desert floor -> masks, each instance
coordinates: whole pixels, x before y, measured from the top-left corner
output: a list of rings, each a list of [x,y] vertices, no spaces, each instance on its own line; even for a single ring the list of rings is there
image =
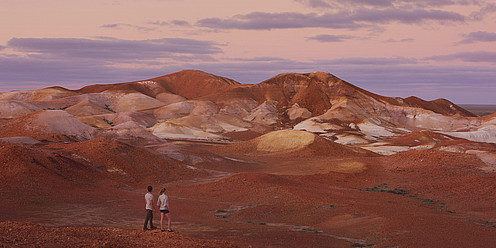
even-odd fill
[[[159,180],[164,174],[134,185],[125,184],[117,185],[101,177],[96,183],[81,183],[75,185],[45,188],[25,180],[22,187],[3,187],[1,191],[0,216],[0,247],[80,246],[109,247],[142,245],[152,247],[174,246],[181,247],[433,247],[486,247],[496,243],[496,198],[494,191],[496,175],[483,170],[484,164],[470,155],[437,151],[409,151],[390,156],[334,157],[325,154],[315,155],[292,153],[236,154],[234,149],[223,150],[224,145],[196,142],[170,141],[188,153],[189,162],[199,171],[208,172],[189,176],[179,180]],[[165,186],[170,199],[174,233],[155,231],[141,232],[145,214],[143,196],[147,183],[153,186],[156,199],[160,187]],[[169,144],[148,147],[159,152],[168,148]],[[154,214],[154,224],[159,226],[159,214],[157,210]]]

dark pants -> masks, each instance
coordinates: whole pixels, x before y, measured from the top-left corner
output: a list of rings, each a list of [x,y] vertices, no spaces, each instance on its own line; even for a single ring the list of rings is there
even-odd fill
[[[153,211],[147,209],[146,212],[146,218],[144,224],[144,229],[147,229],[147,225],[149,221],[150,224],[150,229],[154,227],[152,223],[153,223]]]

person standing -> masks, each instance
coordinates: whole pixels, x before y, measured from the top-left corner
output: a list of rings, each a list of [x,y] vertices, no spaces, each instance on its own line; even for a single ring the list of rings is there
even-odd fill
[[[162,188],[160,192],[160,195],[157,202],[157,206],[160,206],[161,218],[160,223],[162,232],[165,232],[165,230],[163,226],[164,216],[168,217],[167,218],[168,224],[168,232],[172,232],[173,231],[171,228],[171,220],[169,208],[169,199],[167,195],[165,193],[166,189],[164,188]]]
[[[154,226],[153,225],[153,211],[155,207],[153,204],[154,198],[152,192],[151,194],[152,189],[152,185],[147,187],[148,193],[145,194],[145,198],[146,206],[145,205],[146,213],[146,217],[145,219],[143,231],[152,230],[157,228]],[[150,229],[147,228],[148,224],[149,221],[150,225]]]

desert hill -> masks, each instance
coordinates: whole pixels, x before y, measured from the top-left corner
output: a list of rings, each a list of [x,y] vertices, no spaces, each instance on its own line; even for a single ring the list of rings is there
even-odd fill
[[[71,90],[61,87],[57,86],[55,87],[50,87],[42,89],[20,91],[4,92],[0,93],[0,99],[5,100],[9,100],[32,101],[36,102],[39,101],[44,101],[53,100],[66,97],[77,95],[77,93]]]
[[[217,154],[244,161],[249,160],[258,162],[257,171],[268,172],[272,174],[289,175],[305,175],[319,173],[327,173],[331,171],[343,173],[354,173],[366,171],[371,163],[378,156],[376,153],[357,147],[351,147],[333,142],[310,132],[294,130],[279,130],[270,132],[253,139],[217,147],[210,150]]]
[[[230,79],[195,70],[185,70],[163,76],[134,82],[94,85],[72,90],[60,87],[0,93],[0,241],[0,246],[39,246],[41,241],[57,246],[63,243],[70,247],[91,246],[135,246],[145,238],[175,246],[252,247],[481,247],[496,242],[496,205],[494,192],[496,167],[496,114],[479,117],[445,99],[426,101],[416,97],[401,98],[377,95],[326,72],[280,74],[257,84],[242,84]],[[166,187],[170,200],[174,233],[141,232],[143,221],[143,195],[147,185],[153,185],[155,197],[161,187]],[[96,241],[80,235],[95,235]]]
[[[99,93],[109,91],[120,91],[128,93],[133,92],[137,92],[156,98],[166,97],[160,94],[171,94],[180,96],[188,99],[192,99],[222,91],[240,85],[236,81],[226,78],[217,76],[200,71],[192,70],[184,70],[179,72],[159,77],[141,81],[127,83],[111,84],[97,85],[87,86],[77,91],[84,94],[91,93]]]
[[[403,101],[411,106],[418,107],[430,110],[436,113],[447,115],[458,115],[468,117],[475,117],[476,115],[445,99],[438,99],[430,101],[425,101],[417,97],[412,96],[407,98],[403,99]]]
[[[23,116],[0,122],[0,137],[14,137],[18,136],[31,137],[38,140],[50,140],[55,141],[61,138],[67,137],[67,139],[84,140],[91,139],[95,129],[83,123],[63,110],[45,110],[43,111],[34,112]]]
[[[300,74],[292,73],[282,74],[256,85],[246,85],[228,90],[221,93],[202,98],[215,102],[223,111],[257,123],[322,133],[328,133],[330,129],[335,132],[361,132],[367,140],[373,140],[378,136],[388,136],[404,133],[403,129],[414,131],[426,128],[431,129],[437,129],[436,125],[440,122],[440,127],[452,129],[462,129],[478,124],[468,118],[476,116],[447,100],[440,99],[432,101],[424,101],[418,98],[410,97],[405,99],[380,96],[359,88],[325,72],[316,72],[314,73]]]
[[[442,131],[457,137],[469,137],[473,140],[494,141],[491,135],[476,135],[464,132],[478,128],[483,134],[493,127],[482,127],[483,120],[447,100],[424,101],[413,96],[405,99],[381,96],[362,89],[325,72],[316,72],[303,74],[289,73],[279,75],[258,84],[244,85],[229,79],[198,71],[186,70],[164,76],[142,81],[114,84],[92,85],[73,91],[58,87],[29,91],[1,93],[0,98],[3,104],[0,110],[1,118],[6,119],[23,116],[33,112],[45,110],[63,110],[91,127],[99,129],[108,129],[128,121],[148,129],[151,134],[161,138],[210,140],[226,140],[236,136],[235,132],[248,132],[262,134],[278,128],[310,131],[337,142],[345,144],[362,144],[373,143],[386,138],[423,130]],[[147,120],[145,124],[138,118],[129,118],[125,121],[116,121],[122,115],[134,116],[138,114]],[[60,135],[67,135],[61,131]]]
[[[222,152],[234,154],[247,154],[253,156],[263,155],[278,156],[318,156],[323,155],[331,157],[374,156],[374,154],[362,149],[350,147],[329,141],[310,132],[293,130],[280,130],[267,133],[249,141],[244,141],[228,145],[219,149],[219,152]]]
[[[0,119],[5,119],[17,117],[25,115],[35,111],[40,110],[38,107],[28,103],[22,101],[14,100],[0,100]]]
[[[3,189],[9,188],[14,191],[15,187],[22,188],[35,186],[39,188],[38,193],[50,192],[50,188],[56,188],[60,186],[71,188],[79,184],[88,185],[120,185],[124,184],[133,185],[138,185],[144,181],[167,181],[201,175],[205,172],[196,171],[177,161],[166,157],[161,157],[155,152],[144,147],[134,146],[116,141],[103,138],[97,138],[86,141],[67,144],[62,143],[44,144],[38,143],[34,145],[24,144],[1,143],[0,156],[4,162],[1,168],[2,182]]]

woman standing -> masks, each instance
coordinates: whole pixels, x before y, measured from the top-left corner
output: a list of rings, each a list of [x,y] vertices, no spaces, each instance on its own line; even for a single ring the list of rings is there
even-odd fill
[[[169,201],[168,197],[165,193],[166,189],[164,188],[162,188],[160,192],[160,195],[157,202],[157,206],[160,206],[161,218],[160,224],[161,226],[161,231],[164,232],[165,232],[165,230],[163,226],[164,216],[164,214],[167,218],[168,222],[168,232],[172,232],[173,231],[171,228],[171,220],[169,208]]]

